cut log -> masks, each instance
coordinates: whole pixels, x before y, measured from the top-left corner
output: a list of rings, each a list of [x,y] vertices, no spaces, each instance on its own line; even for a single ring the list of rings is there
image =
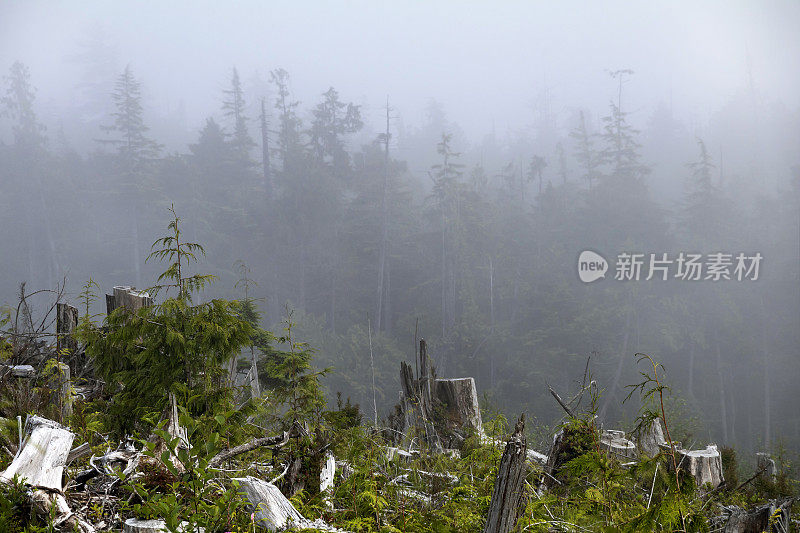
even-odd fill
[[[667,443],[664,434],[660,418],[655,418],[647,428],[642,428],[638,435],[638,443],[640,452],[652,458],[661,451],[661,446]]]
[[[524,434],[524,413],[517,422],[514,432],[506,445],[500,464],[495,482],[487,519],[483,533],[507,533],[513,530],[523,509],[524,483],[526,472],[526,438]]]
[[[435,396],[444,405],[449,422],[463,428],[471,428],[482,434],[482,422],[475,380],[471,376],[466,378],[444,379],[436,379],[435,384]]]
[[[56,422],[36,416],[28,416],[25,425],[25,436],[19,452],[7,469],[0,474],[0,481],[9,482],[16,475],[27,484],[35,487],[61,491],[63,470],[74,438],[74,434]]]
[[[604,430],[600,440],[601,447],[606,450],[608,454],[612,455],[619,460],[625,461],[637,458],[638,454],[637,449],[634,443],[626,438],[624,431],[616,430]]]
[[[254,515],[255,522],[261,527],[271,531],[277,531],[292,527],[299,529],[315,529],[323,531],[345,533],[344,531],[330,526],[321,520],[311,520],[304,518],[274,484],[252,477],[234,478],[239,484],[240,490],[249,502],[249,508]]]
[[[165,522],[162,520],[144,520],[135,518],[131,518],[126,520],[123,527],[123,533],[163,533],[168,531]]]
[[[720,485],[724,479],[722,468],[721,456],[716,445],[709,445],[703,450],[694,450],[676,449],[676,458],[678,461],[678,468],[687,472],[692,475],[698,487],[702,487],[708,483],[714,488]]]

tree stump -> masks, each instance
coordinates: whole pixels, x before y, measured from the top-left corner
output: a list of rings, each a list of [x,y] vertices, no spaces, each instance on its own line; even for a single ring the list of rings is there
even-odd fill
[[[757,507],[748,511],[736,506],[726,507],[722,516],[711,521],[715,531],[726,533],[760,533],[764,532],[783,533],[790,531],[792,498],[784,500],[772,500],[768,504]]]
[[[29,416],[25,424],[25,436],[19,452],[7,469],[0,474],[0,482],[10,482],[15,474],[28,485],[60,492],[62,488],[62,482],[63,470],[74,438],[74,434],[56,422],[36,416]]]
[[[777,470],[775,462],[768,453],[762,452],[757,452],[756,454],[758,471],[763,471],[763,475],[768,479],[773,482],[775,481],[777,474]]]
[[[640,452],[650,457],[656,456],[661,450],[661,446],[667,443],[661,423],[660,418],[655,418],[648,427],[642,428],[638,435],[638,443]]]
[[[634,460],[638,457],[637,449],[634,443],[626,438],[624,431],[616,430],[604,430],[600,438],[600,444],[602,448],[619,460],[623,461]]]
[[[435,396],[443,404],[449,422],[463,428],[471,428],[482,434],[482,421],[474,377],[465,377],[467,378],[439,379],[435,380]]]
[[[524,434],[524,413],[516,424],[514,432],[507,443],[501,459],[499,468],[495,483],[486,523],[482,533],[509,533],[515,526],[523,507],[524,483],[526,472],[526,438]]]
[[[153,304],[153,301],[148,292],[138,291],[134,287],[125,286],[114,286],[112,295],[106,294],[107,314],[111,314],[116,308],[125,307],[129,312],[134,312],[142,308]]]
[[[691,451],[683,449],[676,449],[676,457],[678,464],[678,468],[683,470],[692,475],[698,487],[702,487],[708,482],[714,489],[721,484],[724,479],[722,468],[721,456],[716,445],[709,445],[703,450],[695,450]]]
[[[57,303],[56,323],[57,341],[57,348],[59,352],[64,349],[68,350],[71,355],[76,353],[78,348],[77,342],[73,336],[74,331],[77,329],[78,321],[78,309],[65,303]]]

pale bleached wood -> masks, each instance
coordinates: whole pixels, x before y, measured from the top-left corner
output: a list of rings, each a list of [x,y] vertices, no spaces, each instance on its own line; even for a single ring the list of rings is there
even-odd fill
[[[314,529],[338,533],[348,533],[328,525],[322,520],[311,520],[304,518],[274,484],[250,476],[243,478],[235,478],[234,481],[238,482],[240,490],[248,500],[250,508],[258,525],[270,531],[277,531],[292,527],[299,529]]]
[[[58,491],[62,491],[62,482],[63,470],[74,439],[74,434],[63,426],[53,421],[37,416],[29,416],[25,425],[25,436],[21,447],[17,455],[7,469],[0,474],[0,481],[9,482],[16,475],[28,485]]]

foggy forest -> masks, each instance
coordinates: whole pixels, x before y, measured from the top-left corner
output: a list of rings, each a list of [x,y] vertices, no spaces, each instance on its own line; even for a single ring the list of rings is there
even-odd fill
[[[581,2],[306,2],[0,2],[0,306],[0,531],[239,531],[274,530],[375,531],[784,531],[798,527],[791,510],[798,487],[800,419],[800,5],[792,1],[671,3]]]

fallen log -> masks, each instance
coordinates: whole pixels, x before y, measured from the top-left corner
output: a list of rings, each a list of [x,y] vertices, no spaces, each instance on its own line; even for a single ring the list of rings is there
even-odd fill
[[[135,518],[131,518],[126,520],[123,526],[123,533],[164,533],[168,531],[165,522],[162,520],[144,520]]]
[[[291,527],[299,529],[315,529],[328,532],[343,533],[347,532],[328,525],[322,520],[310,520],[302,516],[292,504],[274,484],[250,476],[243,478],[233,478],[238,483],[242,493],[248,500],[250,509],[254,516],[254,520],[259,526],[271,531],[278,531]]]
[[[281,447],[288,443],[290,436],[289,432],[284,431],[282,435],[258,438],[251,441],[227,450],[224,450],[215,455],[208,463],[208,467],[217,467],[225,461],[243,453],[262,447]]]
[[[526,472],[526,450],[527,444],[524,432],[524,413],[516,424],[514,432],[506,445],[500,464],[495,482],[487,519],[483,533],[507,533],[513,530],[523,509],[524,483]]]

